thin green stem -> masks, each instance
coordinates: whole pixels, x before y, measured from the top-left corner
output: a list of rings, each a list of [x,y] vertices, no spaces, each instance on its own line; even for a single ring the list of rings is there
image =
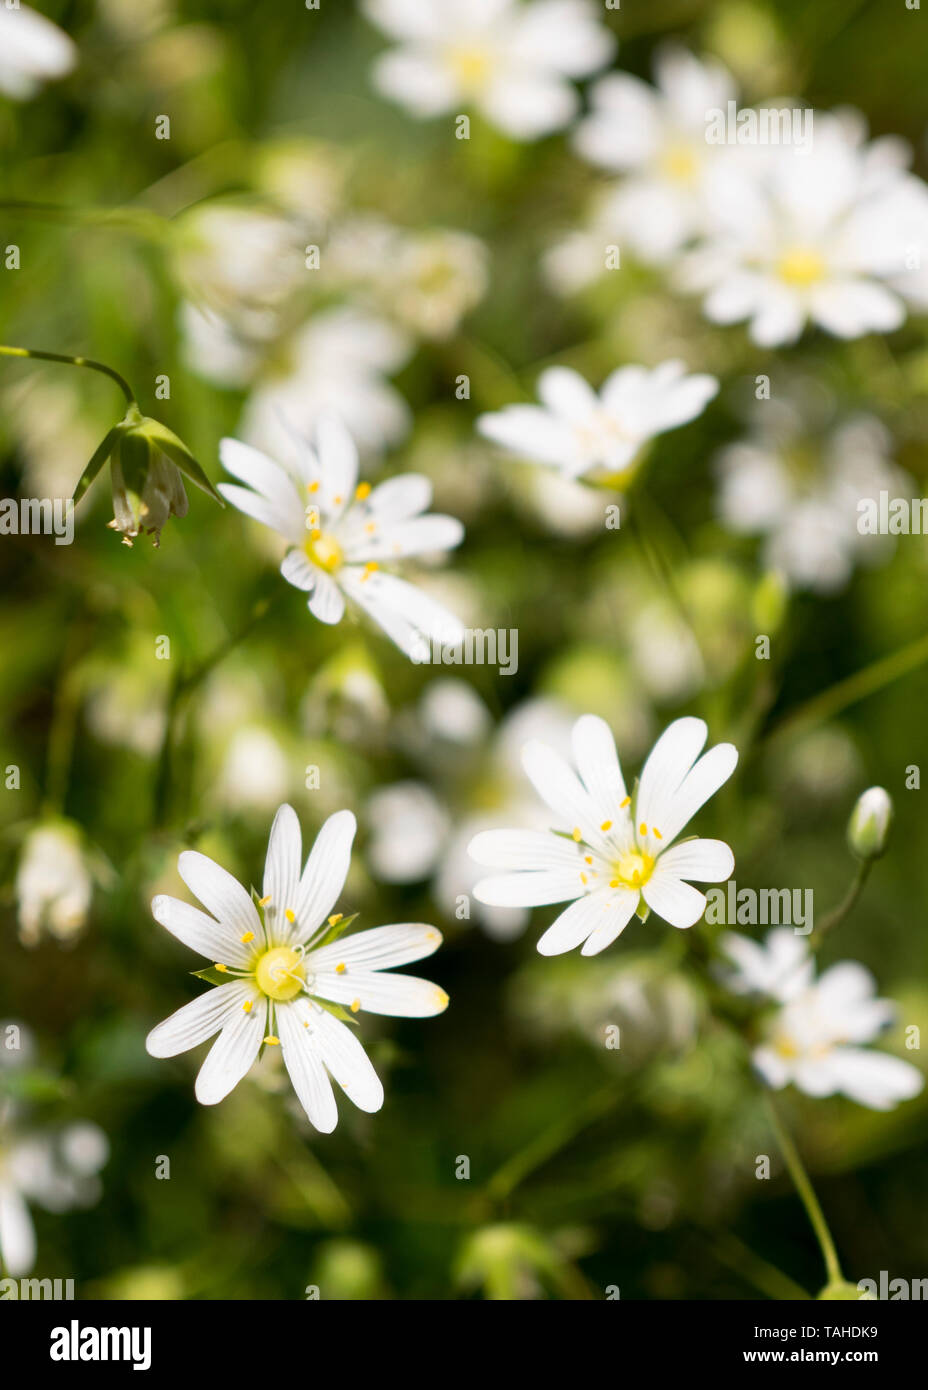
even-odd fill
[[[841,923],[849,914],[861,895],[874,863],[873,858],[860,862],[853,879],[843,899],[815,928],[809,943],[813,950],[818,948],[826,934]]]
[[[615,1105],[615,1086],[612,1085],[589,1096],[578,1110],[558,1120],[510,1158],[491,1176],[486,1189],[488,1195],[495,1203],[505,1200],[527,1176],[551,1158],[585,1128],[610,1110]]]
[[[128,383],[118,372],[104,364],[84,357],[66,355],[16,346],[0,345],[0,355],[19,358],[47,361],[86,368],[104,374],[119,385],[124,394],[129,405],[137,405],[136,399]]]
[[[811,1223],[820,1247],[825,1265],[828,1283],[843,1282],[844,1280],[834,1243],[822,1210],[795,1144],[783,1125],[769,1091],[765,1096],[770,1121],[791,1177]]]

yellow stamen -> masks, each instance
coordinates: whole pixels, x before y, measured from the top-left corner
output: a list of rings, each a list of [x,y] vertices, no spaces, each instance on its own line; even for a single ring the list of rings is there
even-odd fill
[[[280,1041],[279,1038],[273,1035],[270,1035],[264,1038],[264,1043],[270,1045],[280,1045]]]
[[[319,489],[319,481],[314,481],[307,485],[307,491],[311,494],[315,494]]]
[[[371,483],[364,481],[359,483],[355,492],[355,496],[357,500],[362,501],[366,499],[371,493]]]
[[[608,831],[612,826],[612,820],[606,820],[601,824],[600,829],[604,832]]]
[[[593,857],[589,855],[584,857],[584,862],[590,865],[594,864],[593,863]]]
[[[826,267],[822,257],[814,250],[802,247],[795,247],[786,252],[778,261],[777,270],[780,278],[789,285],[798,288],[807,288],[825,277]]]
[[[343,559],[342,549],[335,537],[314,528],[304,546],[304,551],[311,562],[328,573],[332,573],[340,567]]]
[[[627,795],[620,804],[620,809],[623,809],[630,805],[631,801],[631,797]]]
[[[248,931],[240,938],[241,944],[248,944],[253,941],[255,935],[253,931]]]
[[[246,1000],[242,1007],[246,1013],[251,1013],[253,1006],[253,1000]]]
[[[661,833],[657,827],[652,827],[653,833],[658,839],[662,839],[663,837]]]
[[[644,836],[648,834],[646,823],[642,822],[639,827],[639,833]]]
[[[361,1002],[359,998],[357,998],[351,1003],[350,1008],[352,1013],[358,1012],[361,1006]]]
[[[572,832],[572,837],[575,842],[580,842],[582,838],[582,833],[579,827],[575,827]]]
[[[333,926],[338,924],[344,918],[342,913],[332,914],[328,919],[328,925]]]
[[[214,967],[216,970],[224,973],[228,971],[228,966],[224,964],[220,963],[215,963]]]
[[[287,921],[291,924],[295,923],[296,917],[295,912],[291,909],[285,909],[285,917]]]
[[[263,953],[257,962],[255,969],[255,978],[259,987],[268,997],[277,1001],[286,1001],[292,999],[302,991],[304,984],[302,957],[290,947],[282,946],[273,948]]]
[[[263,908],[270,904],[272,900],[272,895],[269,894],[259,900],[258,905]]]
[[[335,969],[337,974],[342,974],[346,972],[346,966],[343,962],[337,964]]]

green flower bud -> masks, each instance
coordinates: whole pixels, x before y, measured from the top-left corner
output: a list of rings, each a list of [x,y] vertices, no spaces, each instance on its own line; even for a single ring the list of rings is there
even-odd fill
[[[885,852],[893,811],[892,801],[887,791],[881,787],[871,787],[860,795],[850,818],[847,833],[849,846],[854,854],[865,860],[876,859]]]

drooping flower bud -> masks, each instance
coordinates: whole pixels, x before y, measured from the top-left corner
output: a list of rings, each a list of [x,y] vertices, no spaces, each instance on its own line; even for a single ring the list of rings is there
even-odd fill
[[[879,858],[885,852],[893,811],[892,799],[884,788],[876,786],[865,790],[858,799],[848,823],[848,842],[852,852],[862,859],[867,860]]]

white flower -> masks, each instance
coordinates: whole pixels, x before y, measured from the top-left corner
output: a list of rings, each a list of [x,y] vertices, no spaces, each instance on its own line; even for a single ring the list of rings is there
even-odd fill
[[[0,92],[15,99],[26,99],[35,94],[42,82],[61,78],[73,69],[77,61],[77,50],[71,39],[51,21],[25,5],[11,8],[4,4],[0,8]]]
[[[82,930],[90,912],[94,879],[77,828],[64,821],[55,821],[40,825],[27,836],[17,872],[14,889],[18,907],[19,934],[23,945],[35,946],[44,930],[60,941],[70,940]]]
[[[705,226],[708,211],[706,173],[725,148],[706,142],[707,112],[724,108],[735,95],[735,84],[729,73],[718,63],[699,60],[685,50],[671,45],[660,50],[654,62],[657,89],[626,73],[613,73],[597,81],[591,89],[592,112],[576,129],[573,142],[578,153],[593,163],[624,176],[602,208],[602,222],[610,226],[612,237],[630,245],[638,258],[650,263],[663,263]],[[597,250],[602,268],[602,245]]]
[[[427,594],[379,567],[405,557],[440,552],[460,544],[463,526],[454,518],[425,512],[431,500],[431,484],[423,475],[407,474],[394,477],[374,487],[358,481],[358,456],[350,434],[334,416],[319,422],[314,450],[297,439],[299,464],[295,475],[255,449],[230,438],[222,439],[219,453],[226,469],[248,486],[219,484],[221,494],[241,511],[277,532],[290,545],[280,567],[288,583],[309,593],[308,608],[322,623],[337,624],[344,616],[347,598],[375,621],[403,652],[415,658],[432,639],[453,644],[463,637],[458,620]]]
[[[794,588],[831,594],[846,585],[857,562],[876,559],[892,550],[892,537],[861,535],[858,529],[859,503],[864,498],[878,498],[881,491],[900,496],[910,484],[907,476],[890,462],[891,437],[878,420],[860,415],[842,423],[825,440],[819,465],[810,467],[807,433],[800,423],[785,418],[786,428],[775,428],[724,449],[718,457],[718,471],[721,482],[717,508],[724,523],[739,534],[765,534],[764,565],[781,573]]]
[[[807,945],[785,928],[768,934],[764,947],[736,934],[728,934],[721,943],[741,968],[738,988],[750,987],[778,1000],[781,1006],[765,1025],[765,1039],[753,1052],[754,1066],[769,1085],[777,1090],[791,1083],[816,1098],[840,1093],[873,1109],[886,1110],[920,1092],[925,1081],[920,1071],[908,1062],[888,1054],[870,1051],[860,1045],[871,1041],[893,1021],[895,1010],[890,1001],[877,998],[874,977],[859,963],[847,961],[833,965],[815,981]],[[785,936],[792,936],[794,944],[787,948]]]
[[[567,125],[576,112],[579,100],[569,78],[580,78],[606,65],[617,47],[590,0],[536,0],[524,5],[515,0],[365,0],[364,9],[369,19],[399,43],[376,61],[372,78],[379,91],[414,114],[425,118],[471,106],[515,140],[533,140]]]
[[[410,426],[409,406],[385,378],[405,365],[413,348],[407,335],[387,321],[348,307],[340,307],[315,315],[288,345],[285,368],[260,382],[250,395],[241,426],[244,438],[256,447],[284,456],[291,443],[280,419],[284,417],[303,435],[311,435],[322,415],[333,413],[339,415],[363,451],[378,451],[401,440]]]
[[[642,366],[624,366],[607,377],[599,396],[579,373],[567,367],[552,367],[543,372],[536,383],[541,405],[511,405],[498,412],[478,416],[477,429],[486,437],[527,459],[556,467],[567,477],[624,486],[635,473],[639,452],[653,437],[695,419],[718,390],[718,381],[710,375],[686,375],[683,362],[672,359],[651,370]]]
[[[27,1274],[35,1262],[36,1248],[35,1234],[27,1203],[36,1202],[58,1214],[75,1206],[90,1206],[99,1198],[100,1186],[96,1176],[107,1160],[109,1148],[104,1132],[89,1122],[79,1121],[54,1134],[35,1134],[18,1131],[12,1107],[0,1108],[0,1261],[9,1275],[16,1277]]]
[[[176,223],[173,262],[177,278],[197,302],[218,310],[260,311],[278,306],[298,286],[305,272],[302,229],[295,221],[253,205],[207,201],[184,214]]]
[[[886,332],[899,327],[906,317],[903,299],[888,283],[904,279],[913,236],[924,245],[925,218],[916,180],[900,169],[900,144],[892,139],[864,145],[859,123],[814,112],[814,137],[809,146],[774,145],[745,148],[713,166],[709,195],[715,224],[703,245],[692,252],[681,268],[681,286],[706,293],[703,309],[710,320],[725,324],[749,319],[751,338],[762,347],[795,342],[809,321],[842,338],[854,338],[871,331]]]
[[[340,810],[325,821],[302,871],[301,831],[294,809],[284,804],[277,812],[270,835],[261,898],[258,904],[230,874],[199,852],[182,853],[177,864],[182,878],[207,911],[168,896],[155,896],[151,909],[158,923],[230,978],[174,1013],[149,1034],[145,1047],[154,1058],[176,1056],[219,1034],[199,1072],[194,1092],[203,1105],[222,1101],[253,1066],[263,1045],[280,1046],[295,1092],[312,1124],[322,1132],[332,1132],[338,1119],[330,1076],[358,1108],[373,1113],[383,1104],[383,1087],[352,1027],[340,1020],[329,1006],[399,1017],[430,1017],[446,1009],[449,997],[430,981],[394,973],[392,968],[432,955],[443,939],[434,927],[415,923],[389,925],[335,940],[341,914],[330,915],[345,883],[356,825],[352,812]]]
[[[584,714],[573,727],[573,751],[577,772],[545,745],[532,741],[522,751],[523,768],[556,819],[550,831],[498,830],[476,835],[469,849],[476,862],[503,872],[479,882],[474,891],[478,900],[496,905],[529,907],[567,901],[571,904],[544,933],[537,947],[545,956],[563,953],[583,943],[582,954],[594,955],[613,943],[637,911],[645,919],[651,909],[677,928],[689,928],[703,915],[707,899],[687,881],[718,882],[729,878],[735,863],[729,846],[718,840],[691,839],[674,843],[693,815],[732,775],[739,755],[732,744],[719,744],[700,757],[709,730],[703,720],[683,717],[669,726],[652,749],[633,794],[627,793],[612,735],[604,720]]]

